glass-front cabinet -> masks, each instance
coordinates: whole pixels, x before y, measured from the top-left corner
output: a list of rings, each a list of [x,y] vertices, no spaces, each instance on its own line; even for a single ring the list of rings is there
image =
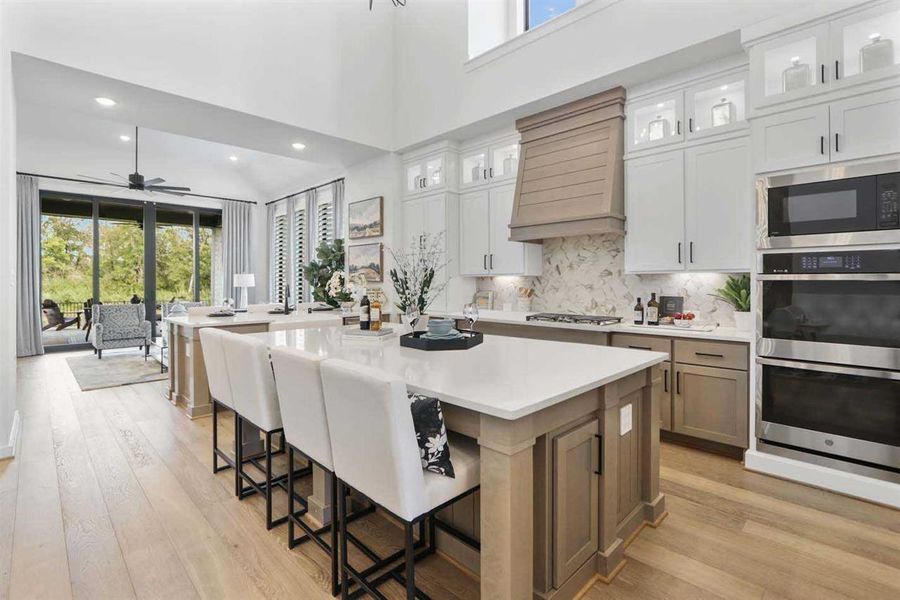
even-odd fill
[[[407,193],[415,193],[421,190],[424,186],[422,185],[423,179],[423,171],[421,163],[415,162],[417,163],[407,164],[405,168],[406,178],[406,189]]]
[[[489,169],[489,175],[494,180],[499,180],[513,178],[517,175],[519,156],[519,145],[518,141],[515,141],[491,147],[491,163]]]
[[[832,75],[828,66],[828,23],[811,27],[762,43],[751,48],[750,55],[751,86],[754,106],[759,106],[792,100],[823,91]]]
[[[636,103],[630,106],[626,123],[629,123],[627,138],[627,146],[629,151],[638,151],[657,146],[684,141],[683,112],[683,91],[678,91]]]
[[[880,6],[830,22],[830,36],[832,51],[834,55],[834,79],[836,85],[851,84],[877,78],[891,76],[900,72],[900,3],[895,2]]]
[[[447,161],[445,152],[439,152],[418,160],[407,162],[405,168],[406,194],[415,194],[427,191],[435,191],[445,187],[447,180]]]
[[[461,156],[461,183],[463,187],[467,187],[484,183],[488,177],[487,168],[489,152],[487,148],[479,148],[468,152],[464,152]]]
[[[687,119],[687,135],[688,139],[713,134],[722,133],[729,130],[746,127],[746,78],[744,72],[704,83],[687,90],[685,111]]]
[[[508,138],[486,146],[475,147],[461,153],[460,166],[460,179],[461,187],[466,188],[473,187],[488,183],[492,183],[515,178],[518,170],[519,152],[519,143],[517,139]]]

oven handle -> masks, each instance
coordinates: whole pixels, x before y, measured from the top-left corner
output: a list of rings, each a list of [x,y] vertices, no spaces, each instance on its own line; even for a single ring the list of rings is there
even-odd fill
[[[895,380],[900,381],[900,372],[868,369],[855,368],[825,364],[757,357],[756,362],[761,365],[775,366],[815,371],[827,373],[833,373],[890,380]]]
[[[761,274],[757,276],[757,280],[764,281],[788,281],[792,280],[833,281],[900,281],[900,273],[829,273],[811,274],[806,273],[802,274]]]

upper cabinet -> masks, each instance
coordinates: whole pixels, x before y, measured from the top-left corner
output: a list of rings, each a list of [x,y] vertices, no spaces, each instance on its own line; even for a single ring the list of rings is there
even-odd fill
[[[407,159],[404,166],[405,193],[409,195],[440,191],[450,188],[455,188],[456,176],[456,161],[455,152],[442,149],[433,149],[433,151]]]
[[[900,3],[892,2],[835,20],[830,22],[830,44],[834,62],[834,80],[838,85],[851,84],[894,75],[900,73]]]
[[[649,98],[628,104],[626,121],[628,128],[626,139],[628,152],[632,152],[683,141],[684,97],[683,91],[679,90],[671,93]]]
[[[685,91],[687,127],[687,139],[693,139],[747,127],[746,114],[746,73],[742,72],[715,79],[694,86]]]
[[[517,172],[519,159],[519,149],[518,136],[504,138],[492,143],[464,150],[460,154],[460,187],[469,188],[491,183],[504,181],[515,178]]]
[[[828,24],[822,24],[811,27],[761,43],[752,47],[750,51],[750,74],[751,96],[754,108],[797,99],[823,91],[829,80],[829,73],[826,65],[828,53]]]

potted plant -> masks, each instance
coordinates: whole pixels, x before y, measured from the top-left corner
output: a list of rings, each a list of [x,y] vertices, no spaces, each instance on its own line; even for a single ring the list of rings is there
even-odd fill
[[[303,270],[304,276],[312,288],[313,299],[320,302],[324,302],[336,308],[339,306],[340,300],[332,296],[329,290],[329,284],[335,272],[343,272],[345,261],[343,239],[337,239],[332,242],[320,244],[316,252],[316,260],[310,262]]]
[[[417,243],[412,244],[408,250],[396,252],[389,248],[395,266],[389,271],[396,295],[395,305],[399,310],[402,316],[416,309],[419,315],[425,315],[428,308],[446,286],[446,282],[435,282],[436,273],[448,263],[444,260],[443,241],[443,233],[435,235],[427,234],[421,236]]]
[[[717,294],[710,294],[714,297],[729,304],[734,308],[736,327],[739,331],[749,331],[751,323],[750,306],[751,306],[750,293],[750,275],[730,276],[723,287],[716,290]]]
[[[366,280],[364,275],[359,274],[349,277],[342,271],[335,271],[329,280],[326,289],[329,295],[339,302],[343,314],[348,315],[352,313],[352,309],[355,303],[359,301],[366,292]]]

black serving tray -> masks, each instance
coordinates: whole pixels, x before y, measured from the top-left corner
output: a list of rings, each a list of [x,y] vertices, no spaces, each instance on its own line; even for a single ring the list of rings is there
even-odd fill
[[[465,350],[483,343],[483,334],[480,332],[464,330],[460,330],[464,337],[453,339],[433,339],[423,338],[424,331],[409,333],[400,336],[400,345],[406,347],[429,351],[454,350]]]

